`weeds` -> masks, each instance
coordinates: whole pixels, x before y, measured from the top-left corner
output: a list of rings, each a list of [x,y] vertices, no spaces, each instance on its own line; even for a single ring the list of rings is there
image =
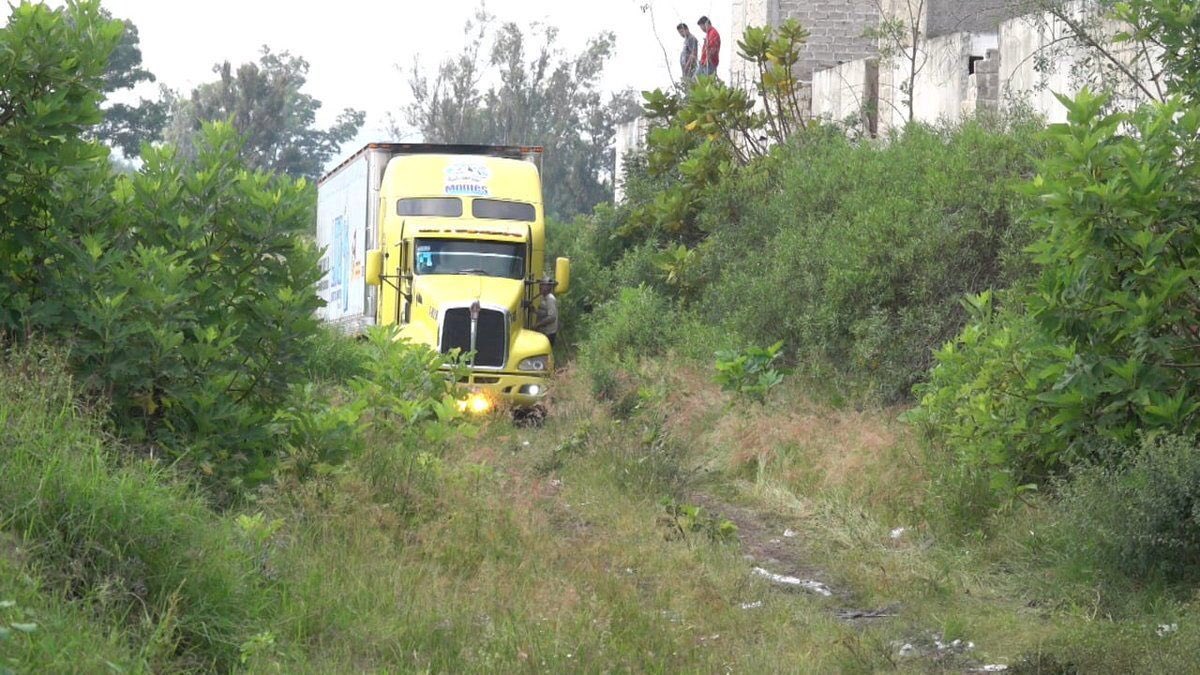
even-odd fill
[[[764,403],[768,394],[783,381],[786,371],[774,366],[781,356],[784,342],[779,341],[767,348],[751,347],[741,350],[724,350],[716,353],[716,366],[717,373],[714,379],[724,390],[733,392],[746,397],[760,404]]]

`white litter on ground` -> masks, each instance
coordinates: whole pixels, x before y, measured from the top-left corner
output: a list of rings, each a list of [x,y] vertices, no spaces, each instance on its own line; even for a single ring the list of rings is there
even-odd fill
[[[1177,623],[1173,623],[1169,624],[1163,624],[1158,626],[1155,633],[1160,637],[1164,637],[1173,633],[1177,632],[1179,627]]]
[[[740,609],[747,610],[759,608],[763,606],[763,601],[753,601],[755,602],[740,603]]]
[[[776,574],[760,567],[754,567],[753,572],[758,575],[768,579],[773,582],[781,585],[798,588],[820,595],[828,597],[833,595],[832,591],[824,584],[820,582],[812,580],[803,580],[797,577]]]
[[[906,531],[906,527],[898,527],[891,530],[890,533],[890,538],[894,540],[900,539]]]
[[[1003,672],[1008,670],[1008,666],[1001,664],[989,664],[973,669],[968,672],[982,673]]]
[[[783,536],[787,538],[793,538],[797,536],[797,532],[793,530],[789,529],[784,529]]]

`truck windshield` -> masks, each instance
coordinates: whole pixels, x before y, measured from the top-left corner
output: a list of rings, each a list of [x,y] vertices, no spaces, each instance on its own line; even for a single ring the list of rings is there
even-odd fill
[[[466,240],[418,239],[416,243],[415,256],[416,274],[421,275],[450,274],[469,274],[517,279],[524,278],[525,262],[525,249],[524,244],[501,242]]]

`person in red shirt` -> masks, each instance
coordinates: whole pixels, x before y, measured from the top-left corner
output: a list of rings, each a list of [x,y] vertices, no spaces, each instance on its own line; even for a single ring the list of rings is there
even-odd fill
[[[720,36],[718,32],[712,25],[707,16],[702,16],[698,21],[698,25],[705,35],[704,43],[700,53],[699,67],[697,71],[697,75],[710,75],[715,76],[719,62],[720,42]]]

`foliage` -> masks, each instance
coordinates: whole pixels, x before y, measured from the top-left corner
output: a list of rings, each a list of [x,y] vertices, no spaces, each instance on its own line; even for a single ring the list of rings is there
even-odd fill
[[[1160,80],[1166,90],[1192,101],[1200,97],[1200,43],[1200,10],[1195,3],[1188,0],[1126,0],[1113,5],[1113,17],[1129,26],[1129,30],[1118,34],[1115,38],[1120,42],[1133,43],[1145,54],[1156,81]],[[1148,54],[1152,52],[1161,64],[1157,69]]]
[[[687,539],[696,535],[702,536],[714,543],[725,543],[736,542],[737,530],[736,524],[729,520],[707,512],[703,507],[693,504],[681,503],[667,496],[659,502],[665,515],[661,519],[670,531],[666,535],[670,538]]]
[[[692,245],[704,236],[696,225],[706,191],[733,173],[735,168],[765,155],[773,144],[783,143],[807,127],[807,117],[800,103],[800,84],[795,78],[793,67],[799,60],[809,32],[798,22],[789,18],[778,27],[748,28],[739,42],[740,56],[748,61],[758,75],[748,86],[757,96],[740,87],[726,85],[714,77],[700,76],[685,93],[666,93],[661,90],[643,92],[645,113],[654,124],[647,137],[647,166],[651,176],[669,178],[652,200],[634,211],[620,232],[625,237],[660,238]]]
[[[75,341],[71,359],[90,384],[111,399],[113,418],[130,438],[153,443],[207,475],[255,482],[269,477],[275,444],[269,422],[304,368],[303,341],[317,329],[313,314],[318,302],[312,289],[318,277],[317,256],[305,235],[310,228],[311,190],[306,184],[246,170],[238,156],[238,140],[228,125],[208,128],[197,142],[197,158],[191,163],[179,162],[170,147],[148,153],[141,173],[116,179],[112,220],[82,235],[78,244],[67,249],[56,286],[64,291],[48,297],[42,312],[60,311],[62,323],[45,322],[44,330],[69,332]]]
[[[725,390],[745,396],[759,403],[763,403],[770,391],[782,382],[787,371],[775,367],[782,353],[784,341],[779,341],[766,348],[752,346],[741,350],[723,350],[716,352],[716,373],[714,380]]]
[[[591,379],[593,391],[599,399],[613,401],[619,411],[630,411],[637,403],[638,390],[635,374],[639,360],[662,354],[675,340],[676,332],[669,317],[674,315],[666,298],[646,285],[620,289],[616,296],[599,306],[588,322],[588,339],[580,353],[581,366]]]
[[[341,385],[347,384],[355,377],[365,375],[367,366],[367,355],[365,346],[356,337],[345,334],[333,327],[322,325],[307,340],[303,351],[305,355],[304,375],[303,380],[307,382],[320,382]]]
[[[789,348],[786,358],[800,366],[802,372],[845,390],[855,390],[885,401],[902,400],[930,366],[932,350],[953,336],[967,318],[958,301],[963,295],[1010,284],[1028,272],[1018,253],[1029,240],[1028,229],[1017,217],[1023,199],[1011,191],[1015,180],[1031,170],[1030,153],[1039,151],[1032,126],[1019,119],[1007,125],[979,119],[948,128],[913,127],[886,146],[853,142],[829,128],[813,129],[746,170],[711,189],[699,227],[710,233],[702,246],[697,277],[707,280],[692,305],[699,321],[737,335],[743,344],[768,344],[783,339]]]
[[[155,671],[171,664],[199,669],[229,669],[237,660],[237,645],[270,615],[271,593],[250,551],[238,543],[233,530],[169,473],[149,462],[114,460],[118,449],[107,446],[105,429],[97,415],[81,411],[76,399],[81,392],[64,372],[62,359],[40,348],[20,348],[0,358],[0,424],[4,437],[4,452],[0,454],[0,523],[18,536],[53,595],[80,603],[129,636]]]
[[[149,100],[142,97],[137,105],[122,103],[111,103],[104,110],[104,119],[95,132],[96,138],[121,149],[122,154],[127,158],[139,155],[142,144],[159,140],[167,119],[168,106],[165,100]],[[155,76],[143,67],[138,28],[130,21],[125,19],[123,35],[110,56],[104,79],[103,90],[105,94],[131,89],[144,82],[155,82]]]
[[[1200,453],[1192,439],[1170,436],[1154,439],[1147,437],[1131,448],[1113,447],[1093,453],[1101,456],[1122,458],[1120,465],[1087,464],[1072,472],[1071,481],[1063,486],[1062,502],[1054,508],[1063,517],[1058,532],[1067,541],[1068,556],[1119,582],[1123,577],[1175,581],[1196,579],[1195,561],[1200,554]]]
[[[934,437],[976,465],[989,465],[1014,477],[1015,481],[992,481],[1002,491],[1087,459],[1107,463],[1117,458],[1097,456],[1107,442],[1130,446],[1140,433],[1171,432],[1193,437],[1200,429],[1200,394],[1195,387],[1195,355],[1200,347],[1194,313],[1200,304],[1198,203],[1190,186],[1196,181],[1200,111],[1177,102],[1146,107],[1135,113],[1105,113],[1107,98],[1084,92],[1074,101],[1066,101],[1071,122],[1051,129],[1054,146],[1041,163],[1041,173],[1029,189],[1038,198],[1032,214],[1038,238],[1029,250],[1042,270],[1036,284],[1017,296],[1020,308],[995,319],[983,316],[942,352],[916,418],[926,423]]]
[[[202,139],[201,129],[207,122],[228,121],[244,139],[242,158],[250,168],[277,171],[294,177],[319,178],[325,165],[339,152],[342,145],[354,138],[363,124],[365,113],[351,109],[344,109],[330,128],[322,130],[315,127],[316,113],[322,103],[302,91],[308,76],[309,64],[305,59],[287,52],[274,53],[264,45],[257,63],[244,63],[234,69],[229,61],[213,66],[219,80],[197,86],[187,99],[175,98],[171,103],[171,117],[166,134],[167,139],[188,155]]]
[[[461,393],[456,383],[467,373],[466,361],[441,354],[425,347],[397,340],[394,326],[369,329],[366,350],[366,372],[352,381],[350,386],[360,405],[379,418],[395,417],[410,427],[425,421],[452,422],[460,417],[457,401]]]
[[[1046,341],[1032,317],[1015,306],[998,307],[992,291],[964,299],[970,320],[958,337],[938,350],[929,382],[917,386],[921,406],[905,418],[936,437],[938,450],[932,462],[941,471],[938,491],[945,511],[963,510],[953,520],[960,523],[978,522],[992,505],[1047,479],[1061,465],[1065,448],[1061,439],[1047,437],[1046,430],[1055,427],[1053,411],[1034,407],[1031,402],[1053,385],[1058,372],[1047,364],[1072,362],[1073,350]]]
[[[345,404],[336,404],[312,382],[294,386],[285,406],[275,414],[274,421],[286,429],[276,471],[294,481],[305,481],[318,476],[328,476],[349,459],[361,453],[364,444],[362,433],[365,426],[361,416],[367,402],[358,400]]]
[[[54,11],[44,5],[25,3],[15,6],[6,26],[0,28],[0,155],[3,159],[5,177],[0,183],[0,331],[26,331],[25,315],[37,295],[45,290],[50,269],[45,263],[48,245],[62,236],[50,214],[60,203],[56,187],[81,175],[106,169],[106,149],[83,140],[84,131],[100,121],[100,92],[109,54],[120,38],[122,24],[105,18],[95,1],[74,3]]]
[[[470,143],[545,146],[543,169],[546,210],[556,217],[569,218],[611,198],[612,188],[610,156],[616,125],[635,115],[635,105],[627,91],[604,100],[600,80],[614,47],[615,37],[607,31],[588,41],[580,53],[565,57],[557,45],[558,33],[554,27],[539,27],[527,31],[511,21],[495,27],[494,18],[481,9],[463,29],[467,44],[462,55],[443,61],[433,75],[422,71],[419,61],[411,67],[409,85],[413,100],[403,111],[405,121],[431,143]],[[486,67],[494,69],[499,82],[483,90]],[[393,119],[392,136],[403,137],[405,129]]]

